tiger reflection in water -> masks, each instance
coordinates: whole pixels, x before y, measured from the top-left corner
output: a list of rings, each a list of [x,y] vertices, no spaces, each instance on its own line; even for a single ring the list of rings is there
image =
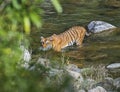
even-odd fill
[[[41,41],[43,50],[48,50],[52,48],[53,49],[58,52],[59,52],[64,48],[68,46],[70,46],[74,44],[74,43],[79,46],[81,46],[84,39],[86,33],[86,29],[83,27],[79,26],[75,26],[62,33],[58,35],[54,34],[52,36],[44,38],[45,37],[41,37]]]

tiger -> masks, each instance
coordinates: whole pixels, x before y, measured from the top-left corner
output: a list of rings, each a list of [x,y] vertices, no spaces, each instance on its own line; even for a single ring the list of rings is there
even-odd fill
[[[86,29],[84,27],[78,26],[74,26],[70,28],[66,31],[57,35],[55,34],[52,35],[52,36],[44,38],[45,37],[41,36],[41,42],[43,49],[44,50],[48,50],[52,48],[54,50],[58,52],[59,52],[66,47],[69,46],[73,45],[74,43],[79,46],[81,46],[83,42],[86,32]]]

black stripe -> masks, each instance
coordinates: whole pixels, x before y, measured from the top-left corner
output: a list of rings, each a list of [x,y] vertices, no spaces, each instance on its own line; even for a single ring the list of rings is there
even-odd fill
[[[68,30],[69,38],[72,42],[73,40],[73,36],[70,31],[72,29]]]
[[[76,37],[76,33],[75,32],[76,28],[74,26],[71,31],[70,29],[70,31],[72,36],[73,36],[72,40],[75,41]]]

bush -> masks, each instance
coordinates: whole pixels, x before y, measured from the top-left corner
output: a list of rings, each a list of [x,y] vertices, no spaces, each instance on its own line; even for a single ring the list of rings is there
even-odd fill
[[[25,36],[29,36],[31,29],[32,26],[39,28],[42,26],[42,21],[40,15],[42,12],[42,10],[36,6],[42,2],[42,0],[3,0],[1,1],[0,2],[0,43],[1,41],[0,48],[0,92],[44,92],[45,88],[46,88],[46,84],[45,80],[47,80],[37,71],[32,71],[26,70],[20,67],[18,63],[21,61],[22,52],[20,48],[20,44],[22,40],[23,41],[27,40]],[[55,4],[56,2],[53,1],[53,2],[56,7],[61,7]],[[58,10],[59,12],[59,9]],[[28,44],[27,45],[28,47]]]

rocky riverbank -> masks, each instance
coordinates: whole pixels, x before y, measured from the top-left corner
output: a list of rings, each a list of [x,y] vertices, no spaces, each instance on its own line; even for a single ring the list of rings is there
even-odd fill
[[[120,90],[120,77],[116,78],[109,77],[108,73],[108,69],[106,69],[104,65],[101,65],[97,67],[90,67],[81,69],[77,66],[73,64],[67,64],[69,65],[63,64],[61,65],[57,63],[55,64],[51,63],[49,59],[39,58],[37,62],[32,65],[31,67],[28,62],[29,67],[25,68],[31,71],[38,71],[42,72],[43,67],[46,72],[42,73],[46,76],[47,76],[48,84],[54,82],[52,81],[57,81],[58,84],[61,83],[59,84],[63,83],[64,79],[69,79],[69,82],[67,86],[64,90],[64,92],[95,92],[119,92]],[[106,67],[108,68],[115,67],[115,65],[114,66],[110,66],[110,65]],[[54,76],[57,76],[57,80],[53,79],[56,77]],[[118,63],[117,65],[116,67],[118,67]]]

